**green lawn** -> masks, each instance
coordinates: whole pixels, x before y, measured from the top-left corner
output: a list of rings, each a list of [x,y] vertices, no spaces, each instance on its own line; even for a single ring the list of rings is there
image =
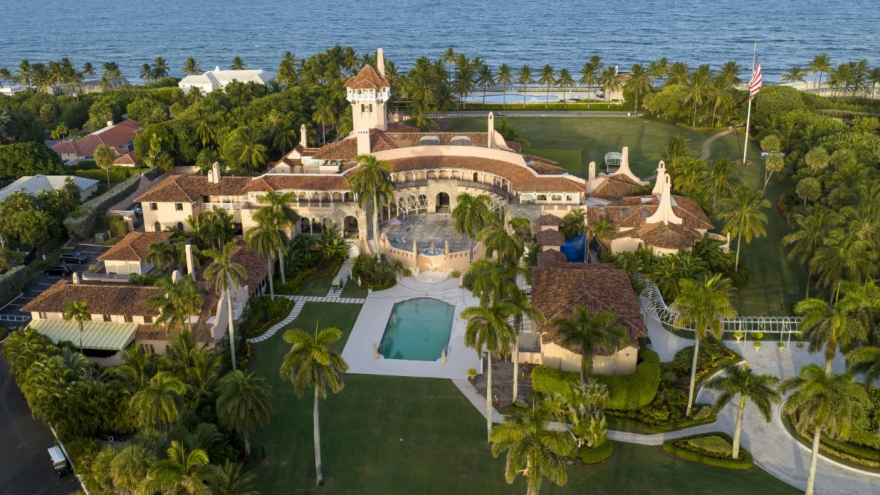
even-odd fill
[[[342,292],[341,297],[348,298],[366,298],[368,294],[368,289],[365,287],[361,289],[353,279],[344,286]]]
[[[345,390],[321,403],[321,417],[324,488],[315,487],[312,427],[312,397],[308,394],[297,400],[290,384],[281,380],[277,372],[287,348],[281,333],[255,346],[255,359],[252,367],[266,377],[273,387],[273,424],[253,434],[253,448],[259,454],[265,449],[266,458],[257,469],[257,488],[263,495],[286,494],[449,494],[505,494],[526,492],[521,480],[511,487],[504,480],[504,460],[492,458],[485,442],[485,421],[449,380],[347,374]],[[561,489],[546,484],[542,493],[606,494],[611,493],[644,494],[718,493],[729,494],[793,494],[798,492],[759,469],[749,472],[731,472],[698,466],[667,456],[658,448],[615,443],[615,453],[609,464],[591,468],[569,466],[569,483]],[[346,339],[361,307],[332,303],[308,303],[292,326],[312,331],[318,318],[320,327],[335,325],[344,330]]]
[[[298,295],[309,296],[316,296],[323,297],[328,295],[334,276],[325,277],[317,276],[307,282],[303,288],[299,291]]]

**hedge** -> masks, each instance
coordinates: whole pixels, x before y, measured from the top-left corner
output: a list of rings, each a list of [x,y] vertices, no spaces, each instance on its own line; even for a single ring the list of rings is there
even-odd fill
[[[141,168],[114,166],[109,169],[109,178],[112,183],[119,183],[134,175],[138,175],[145,170]],[[82,169],[75,172],[76,177],[77,176],[101,181],[102,183],[106,183],[107,179],[107,171],[100,169]]]
[[[578,457],[584,464],[591,465],[602,463],[609,459],[613,452],[613,444],[609,441],[605,441],[603,444],[596,448],[582,447],[578,453]]]
[[[4,305],[19,295],[26,282],[28,274],[28,269],[25,265],[20,265],[0,275],[0,306]]]
[[[731,458],[722,458],[714,456],[710,452],[697,449],[692,446],[687,444],[688,440],[704,437],[710,437],[714,436],[724,438],[732,445],[732,438],[724,433],[716,432],[704,434],[696,435],[673,440],[666,441],[662,446],[663,450],[679,458],[705,465],[727,469],[740,470],[746,470],[752,468],[754,464],[753,456],[746,450],[740,447],[740,458],[735,460]]]
[[[598,381],[608,386],[609,398],[605,405],[606,409],[632,410],[640,408],[650,403],[656,394],[660,381],[660,358],[656,352],[647,350],[639,352],[642,362],[638,364],[634,373],[629,375],[591,375]],[[548,366],[540,365],[534,368],[532,372],[532,384],[535,391],[545,394],[564,393],[569,389],[570,384],[579,382],[579,374],[575,372],[562,371]]]
[[[847,442],[842,442],[831,438],[826,434],[821,436],[820,447],[820,451],[831,457],[834,457],[851,465],[861,466],[876,469],[880,468],[880,452],[867,446],[860,446]],[[783,421],[789,433],[798,437],[810,448],[812,443],[813,438],[812,434],[798,431],[791,416],[783,415]]]
[[[630,417],[617,416],[614,411],[606,411],[606,418],[608,426],[612,429],[617,430],[623,430],[649,434],[664,433],[702,425],[714,423],[717,419],[717,415],[714,411],[704,417],[694,417],[691,419],[685,419],[659,425],[649,424]],[[701,405],[697,404],[696,407],[703,407],[709,410],[713,409],[708,405]]]
[[[245,314],[245,321],[239,324],[237,331],[244,337],[255,337],[261,335],[269,328],[288,316],[293,306],[293,301],[285,297],[277,297],[273,300],[269,296],[251,299]]]
[[[140,181],[140,175],[134,175],[98,197],[86,202],[77,210],[77,214],[68,216],[64,221],[64,225],[70,237],[76,240],[84,240],[89,238],[99,219],[109,208],[136,191]],[[151,169],[143,174],[152,180],[162,172],[157,169]]]

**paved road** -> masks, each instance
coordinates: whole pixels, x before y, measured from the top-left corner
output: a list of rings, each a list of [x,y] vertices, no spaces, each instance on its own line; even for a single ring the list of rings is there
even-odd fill
[[[56,443],[50,430],[38,420],[32,419],[30,411],[24,398],[10,375],[7,364],[0,358],[0,494],[57,495],[69,494],[81,488],[73,476],[59,479],[55,473],[46,450]]]
[[[555,117],[559,118],[578,117],[595,117],[599,116],[610,117],[627,117],[628,112],[624,111],[546,111],[533,110],[523,111],[512,108],[506,110],[494,111],[496,116],[511,117]],[[430,114],[431,118],[479,117],[486,117],[489,111],[459,111],[457,112],[450,112],[442,115],[438,113]]]

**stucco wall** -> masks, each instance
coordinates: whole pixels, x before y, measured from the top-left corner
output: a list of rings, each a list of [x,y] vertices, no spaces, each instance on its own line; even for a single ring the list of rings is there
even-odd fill
[[[603,375],[630,374],[635,372],[637,361],[637,351],[635,347],[630,346],[619,351],[613,356],[595,356],[593,362],[593,373]],[[581,356],[555,343],[542,344],[542,361],[544,365],[567,371],[579,372]]]

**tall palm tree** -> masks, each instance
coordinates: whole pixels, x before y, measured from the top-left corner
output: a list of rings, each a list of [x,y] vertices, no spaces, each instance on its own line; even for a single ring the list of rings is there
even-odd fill
[[[810,274],[809,267],[810,261],[829,233],[842,223],[843,219],[839,213],[823,206],[809,207],[804,213],[795,213],[791,219],[791,223],[797,230],[786,235],[783,239],[783,244],[792,246],[788,255],[789,259],[797,258],[800,264],[807,269],[808,277],[805,297],[809,297]]]
[[[526,105],[528,85],[534,82],[532,76],[532,70],[529,65],[525,65],[518,70],[517,78],[517,82],[522,85],[523,89],[523,109]]]
[[[822,75],[831,71],[831,59],[827,53],[816,54],[810,63],[809,68],[815,78],[816,74],[820,74],[815,83],[814,87],[818,89],[822,84]]]
[[[520,473],[527,479],[527,495],[538,495],[544,478],[548,479],[558,486],[564,486],[567,481],[566,465],[568,456],[575,448],[574,441],[562,431],[548,429],[550,414],[546,408],[534,406],[524,411],[517,410],[505,417],[505,421],[492,430],[490,438],[493,456],[497,457],[506,451],[505,474],[506,480],[511,485]]]
[[[200,313],[203,301],[203,297],[197,284],[190,277],[184,277],[173,283],[170,277],[163,277],[156,280],[155,285],[163,294],[149,298],[146,302],[147,306],[160,310],[160,314],[155,320],[157,324],[164,324],[166,333],[170,334],[172,325],[176,324],[182,333],[188,324],[191,332],[193,327],[192,317]]]
[[[734,101],[731,92],[731,87],[723,77],[720,74],[712,79],[707,89],[709,100],[713,104],[712,123],[712,127],[715,127],[717,119],[717,111],[719,107],[726,108],[730,107]]]
[[[729,292],[732,288],[729,279],[723,278],[718,273],[713,276],[706,276],[700,281],[682,279],[679,283],[680,291],[671,308],[677,312],[675,324],[682,327],[691,326],[695,333],[695,344],[693,354],[687,409],[686,415],[690,416],[692,408],[695,383],[695,377],[701,340],[709,333],[720,340],[723,332],[721,318],[736,316],[736,312],[731,304]]]
[[[93,77],[95,76],[96,72],[94,67],[92,63],[90,62],[86,62],[83,64],[83,68],[82,72],[84,76]]]
[[[141,67],[139,74],[140,78],[145,82],[149,82],[153,79],[153,75],[152,66],[148,63],[144,63]]]
[[[327,96],[320,96],[315,104],[312,115],[312,121],[321,126],[322,132],[322,143],[326,145],[326,126],[336,124],[337,120],[333,102]]]
[[[129,444],[117,453],[110,462],[109,471],[110,476],[115,487],[122,490],[126,493],[135,493],[138,487],[147,476],[150,466],[156,462],[156,458],[153,452],[137,444]]]
[[[846,355],[847,372],[854,374],[863,374],[865,385],[870,385],[880,378],[880,347],[870,346],[865,346],[854,349]]]
[[[758,191],[745,186],[741,186],[734,189],[732,196],[721,201],[718,217],[726,221],[722,231],[734,235],[737,239],[737,243],[735,269],[738,270],[741,242],[744,237],[748,244],[754,237],[762,237],[766,235],[766,225],[768,221],[767,215],[762,209],[770,207],[770,202]]]
[[[507,85],[513,81],[512,72],[510,68],[507,64],[503,64],[498,68],[498,72],[497,79],[498,83],[502,85],[503,99],[503,108],[506,109],[506,97]]]
[[[567,103],[568,97],[567,90],[574,86],[574,81],[573,77],[571,73],[568,68],[564,68],[559,71],[559,76],[557,80],[557,83],[562,90],[564,94],[563,100],[566,108],[567,108]]]
[[[798,66],[790,68],[788,72],[784,73],[780,76],[780,81],[783,82],[793,83],[800,82],[804,82],[808,71]]]
[[[848,309],[847,301],[839,301],[833,305],[819,298],[810,298],[799,302],[794,306],[795,313],[803,317],[800,326],[803,336],[809,343],[810,352],[820,351],[825,348],[826,363],[825,368],[827,373],[831,372],[833,359],[839,349],[847,349],[854,343],[863,339],[867,336],[867,330],[860,318],[855,317]]]
[[[719,200],[728,197],[731,191],[730,184],[730,180],[736,169],[730,160],[721,158],[711,164],[706,173],[705,178],[705,183],[708,189],[712,191],[712,197],[713,199],[712,206],[714,210]]]
[[[731,364],[725,367],[725,373],[710,380],[705,384],[706,388],[717,390],[720,394],[716,399],[715,406],[716,410],[720,410],[732,401],[738,393],[739,402],[734,433],[732,452],[732,459],[738,459],[743,420],[747,399],[750,399],[767,422],[771,421],[772,404],[779,402],[781,395],[778,389],[779,379],[769,374],[756,375],[752,372],[747,363],[743,365]]]
[[[210,465],[206,478],[210,483],[210,489],[211,495],[260,495],[253,487],[256,475],[250,472],[242,471],[242,465],[226,460],[223,466]]]
[[[617,67],[609,67],[602,71],[599,78],[599,82],[602,87],[605,94],[605,100],[609,101],[612,92],[620,91],[622,85],[618,77]]]
[[[617,315],[610,311],[604,311],[592,315],[588,308],[578,304],[571,309],[571,316],[558,316],[551,321],[551,325],[555,328],[555,332],[563,346],[571,348],[579,348],[581,356],[580,370],[580,383],[585,384],[586,376],[591,373],[593,360],[597,348],[612,350],[616,353],[619,348],[628,344],[630,340],[625,328],[617,323]]]
[[[221,426],[234,430],[243,436],[246,456],[250,454],[249,433],[260,426],[265,426],[269,424],[272,408],[270,392],[271,388],[266,382],[264,378],[254,372],[245,373],[239,370],[230,373],[220,380],[218,389],[217,408],[218,419]]]
[[[597,74],[599,69],[598,65],[594,64],[592,61],[585,62],[582,66],[580,70],[581,77],[578,82],[581,86],[586,86],[588,93],[591,88],[595,86],[598,78]],[[588,96],[587,100],[589,109],[591,99]]]
[[[192,57],[188,57],[185,61],[182,68],[182,72],[187,75],[197,75],[202,72],[200,66],[196,60]]]
[[[180,412],[180,406],[181,398],[186,391],[186,386],[178,379],[164,373],[159,373],[151,379],[148,385],[132,395],[129,402],[130,410],[134,415],[136,423],[143,427],[166,428],[178,420]]]
[[[634,109],[636,114],[638,114],[640,99],[641,95],[650,92],[651,86],[649,72],[640,64],[636,64],[631,67],[629,78],[625,84],[625,87],[630,91],[635,92],[635,105]]]
[[[168,76],[169,70],[165,58],[161,57],[156,57],[153,62],[151,74],[153,79],[158,80]]]
[[[350,367],[333,346],[342,336],[342,331],[337,328],[329,327],[318,331],[317,324],[314,337],[299,329],[286,330],[283,340],[292,346],[289,352],[285,355],[280,370],[281,377],[292,382],[297,395],[301,397],[305,388],[314,388],[313,418],[316,476],[318,487],[324,483],[321,467],[320,429],[319,416],[319,399],[327,397],[328,392],[337,393],[343,389],[344,385],[343,375]]]
[[[67,303],[64,320],[72,320],[78,322],[80,337],[80,352],[83,352],[83,342],[84,322],[91,321],[91,314],[89,310],[88,305],[85,301],[78,301],[72,300]]]
[[[477,71],[476,80],[477,84],[483,89],[483,105],[485,105],[486,89],[493,86],[496,84],[494,75],[488,64],[482,63]]]
[[[257,226],[252,228],[246,233],[245,238],[248,248],[266,257],[267,261],[267,270],[269,277],[270,298],[274,301],[274,261],[276,254],[282,251],[286,246],[285,239],[281,230],[277,228],[277,223],[273,215],[262,215],[258,214],[261,218],[257,220]],[[272,213],[267,208],[259,212]]]
[[[441,57],[441,60],[446,63],[447,83],[448,84],[452,82],[448,79],[452,73],[451,67],[456,61],[457,55],[453,47],[451,46],[446,49]]]
[[[667,57],[663,57],[654,62],[649,63],[648,69],[648,73],[652,80],[652,86],[656,86],[659,80],[665,78],[669,67],[669,63]]]
[[[240,56],[235,56],[230,67],[231,70],[242,70],[246,69],[247,65]]]
[[[707,92],[711,79],[711,75],[709,65],[702,65],[689,74],[685,81],[686,89],[686,101],[691,102],[693,113],[692,127],[696,127],[696,123],[697,111],[702,104]]]
[[[236,249],[236,241],[229,241],[219,250],[215,249],[205,250],[204,255],[214,260],[204,272],[204,277],[220,296],[225,291],[229,330],[229,340],[232,366],[232,370],[236,371],[235,336],[233,318],[234,309],[231,294],[232,289],[242,287],[247,277],[246,268],[232,260],[232,254]]]
[[[532,328],[536,328],[545,322],[542,312],[531,303],[531,299],[514,283],[506,283],[505,299],[511,304],[514,311],[513,316],[516,334],[516,336],[513,347],[513,386],[512,397],[515,402],[518,396],[519,360],[519,343],[525,321],[527,318],[529,320]]]
[[[546,91],[545,108],[549,108],[549,95],[550,87],[554,84],[556,84],[555,72],[553,66],[548,64],[542,68],[541,75],[537,83],[546,85]]]
[[[669,67],[664,85],[685,84],[690,72],[689,66],[685,63],[681,62],[674,62]]]
[[[858,424],[865,416],[865,410],[871,402],[865,389],[847,374],[828,374],[819,365],[808,365],[801,368],[797,376],[783,382],[780,389],[782,393],[792,392],[783,407],[784,413],[792,415],[797,429],[813,435],[812,454],[805,494],[810,495],[814,494],[814,485],[821,438],[823,433],[840,440],[847,440],[854,424]]]
[[[492,422],[492,357],[509,354],[510,344],[516,340],[516,332],[509,319],[516,314],[516,309],[509,301],[499,301],[491,304],[483,304],[466,308],[461,314],[461,318],[467,321],[466,327],[465,340],[466,345],[481,354],[485,349],[487,356],[486,372],[487,380],[486,404],[487,432],[487,438],[491,442]]]
[[[860,283],[874,271],[873,261],[874,255],[869,241],[861,239],[855,232],[848,232],[841,229],[836,229],[831,231],[816,250],[814,255],[809,264],[810,271],[818,275],[819,279],[826,287],[834,289],[840,281],[846,280]]]
[[[369,208],[372,215],[372,231],[374,243],[375,256],[380,256],[379,241],[379,228],[378,217],[381,208],[394,200],[394,185],[390,175],[392,168],[390,163],[377,160],[373,155],[358,155],[356,158],[358,165],[356,172],[348,180],[361,208]]]
[[[491,211],[492,200],[488,195],[482,194],[475,196],[468,193],[460,193],[456,199],[456,206],[452,209],[451,214],[456,232],[462,235],[466,235],[474,240],[480,232],[495,218]],[[470,244],[469,261],[473,263],[474,249],[474,245]]]
[[[116,156],[115,152],[109,147],[101,143],[94,151],[94,159],[97,166],[106,171],[107,184],[108,188],[110,187],[109,172],[113,166]]]
[[[296,193],[290,192],[282,192],[270,191],[257,199],[260,204],[268,205],[266,209],[271,210],[276,228],[280,229],[284,237],[288,228],[293,234],[293,227],[300,218],[296,211],[289,205],[297,199]],[[282,283],[286,283],[286,277],[284,261],[284,249],[277,250],[281,279]],[[282,237],[285,241],[288,239]]]
[[[515,267],[518,265],[524,250],[522,239],[519,237],[510,233],[500,221],[491,221],[489,225],[480,231],[477,236],[478,241],[483,243],[486,249],[486,256],[490,258],[494,255],[497,255],[497,262]]]
[[[138,491],[145,493],[160,493],[195,495],[207,495],[209,490],[205,483],[205,478],[209,472],[209,458],[206,452],[201,449],[187,450],[183,443],[173,439],[167,451],[167,459],[157,461],[150,469],[147,477]]]
[[[266,153],[266,147],[261,141],[261,135],[257,128],[249,127],[243,127],[236,130],[233,136],[233,147],[235,150],[235,159],[242,164],[247,164],[249,171],[253,172],[255,168],[261,166],[266,163],[267,158]]]
[[[122,352],[123,360],[122,364],[112,368],[114,375],[121,377],[124,383],[130,384],[136,389],[140,389],[148,385],[149,381],[155,376],[159,368],[159,363],[156,355],[150,352],[143,347],[139,346],[131,346]]]

